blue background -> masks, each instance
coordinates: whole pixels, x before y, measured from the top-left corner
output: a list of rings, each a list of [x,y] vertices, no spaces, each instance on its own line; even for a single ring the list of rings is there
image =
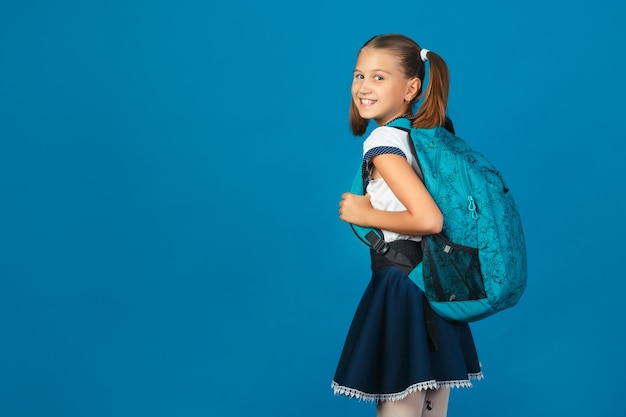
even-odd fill
[[[623,215],[624,169],[623,99],[625,92],[623,6],[616,0],[498,2],[485,0],[399,3],[318,1],[290,2],[110,1],[98,2],[4,1],[0,7],[0,415],[5,416],[324,416],[373,415],[373,405],[333,396],[330,384],[350,320],[369,277],[367,251],[338,218],[339,195],[348,189],[360,157],[361,140],[351,136],[346,122],[351,74],[358,48],[375,33],[404,32],[445,58],[453,75],[449,108],[458,133],[500,167],[514,193],[526,224],[530,274],[528,289],[517,307],[472,325],[486,377],[470,390],[453,390],[449,416],[624,415],[621,396],[624,385],[623,269],[625,220]]]

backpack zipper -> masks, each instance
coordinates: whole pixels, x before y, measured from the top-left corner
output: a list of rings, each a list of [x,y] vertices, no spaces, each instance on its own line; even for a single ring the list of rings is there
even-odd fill
[[[465,152],[457,155],[458,160],[458,164],[460,171],[460,175],[462,186],[466,195],[468,199],[468,204],[467,208],[471,216],[474,220],[478,220],[478,214],[476,210],[476,205],[471,192],[471,188],[469,184],[469,180],[467,172],[467,161],[465,158],[465,156],[470,154],[470,152]]]

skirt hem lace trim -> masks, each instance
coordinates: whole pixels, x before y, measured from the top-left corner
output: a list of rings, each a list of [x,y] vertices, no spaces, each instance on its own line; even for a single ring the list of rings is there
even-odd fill
[[[443,381],[439,381],[433,380],[415,383],[401,392],[388,394],[377,394],[367,393],[351,388],[340,385],[333,380],[331,387],[334,391],[334,395],[343,395],[365,401],[395,401],[400,400],[406,397],[412,392],[430,389],[451,388],[457,388],[472,387],[471,380],[480,380],[484,378],[482,372],[468,374],[468,379],[463,380]]]

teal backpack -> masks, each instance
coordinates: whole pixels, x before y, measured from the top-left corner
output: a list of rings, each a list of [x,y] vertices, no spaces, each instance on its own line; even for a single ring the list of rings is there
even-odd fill
[[[523,225],[514,199],[499,172],[483,155],[471,149],[466,142],[442,127],[429,129],[413,128],[408,118],[399,118],[387,125],[408,131],[419,167],[418,174],[443,214],[444,222],[441,234],[422,236],[423,261],[415,267],[400,253],[395,251],[384,241],[380,230],[351,225],[359,239],[402,269],[425,294],[433,311],[445,319],[466,322],[476,321],[516,305],[525,289],[527,280],[527,258]],[[353,194],[364,195],[366,188],[360,166],[352,188]]]

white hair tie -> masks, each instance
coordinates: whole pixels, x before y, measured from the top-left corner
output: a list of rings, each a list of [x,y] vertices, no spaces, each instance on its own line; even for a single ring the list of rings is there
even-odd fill
[[[420,52],[420,56],[422,61],[425,62],[428,60],[427,53],[428,55],[429,50],[422,48]]]

